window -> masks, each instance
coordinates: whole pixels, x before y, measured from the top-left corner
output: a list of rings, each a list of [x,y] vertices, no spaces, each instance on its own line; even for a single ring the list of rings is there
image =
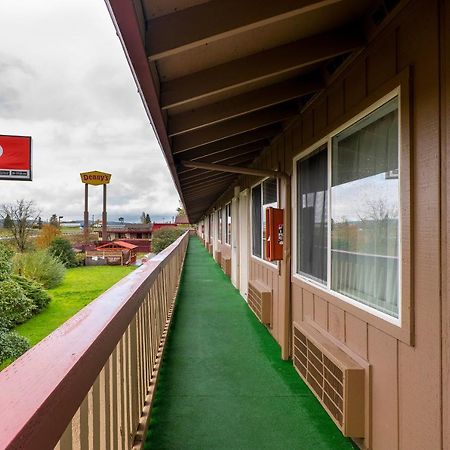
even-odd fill
[[[327,246],[328,224],[328,182],[327,178],[328,166],[328,157],[327,146],[321,148],[306,158],[297,162],[297,180],[298,184],[297,213],[297,221],[299,229],[299,238],[297,242],[298,249],[297,254],[298,259],[297,264],[298,272],[326,284],[327,280]]]
[[[226,243],[231,245],[231,203],[228,203],[225,208],[225,241]]]
[[[213,225],[214,221],[213,214],[210,214],[209,217],[208,229],[209,233],[209,242],[211,243],[213,239]]]
[[[297,162],[297,249],[296,272],[352,300],[395,318],[399,318],[400,267],[399,263],[400,231],[399,145],[398,96],[390,100],[361,119],[338,133],[331,136],[327,144]]]
[[[222,242],[222,209],[219,209],[217,215],[218,213],[218,219],[217,223],[218,227],[218,232],[217,239]]]
[[[255,256],[266,260],[265,249],[265,242],[266,238],[265,233],[265,219],[266,209],[269,207],[277,207],[277,179],[268,179],[252,188],[252,194],[251,198],[252,202],[252,254]]]

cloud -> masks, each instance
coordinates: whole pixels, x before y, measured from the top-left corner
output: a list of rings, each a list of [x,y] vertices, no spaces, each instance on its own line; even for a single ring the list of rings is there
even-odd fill
[[[32,135],[33,140],[34,182],[0,182],[0,203],[11,202],[21,198],[33,199],[45,219],[55,213],[68,218],[81,218],[83,214],[83,186],[80,181],[79,172],[99,169],[113,174],[108,191],[108,206],[110,217],[137,218],[143,210],[155,217],[172,217],[179,203],[177,194],[157,141],[143,107],[122,49],[104,3],[90,0],[48,0],[42,3],[31,0],[3,0],[0,4],[0,37],[2,45],[0,56],[0,134]],[[101,188],[91,188],[90,211],[97,216],[101,211]]]

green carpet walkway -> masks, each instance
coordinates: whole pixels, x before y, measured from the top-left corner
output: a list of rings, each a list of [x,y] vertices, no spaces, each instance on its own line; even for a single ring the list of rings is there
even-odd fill
[[[315,398],[297,375],[291,363],[280,360],[280,349],[265,327],[258,322],[242,298],[197,238],[191,238],[177,301],[177,306],[168,342],[146,442],[146,449],[243,449],[279,449],[334,450],[355,448],[341,434]]]

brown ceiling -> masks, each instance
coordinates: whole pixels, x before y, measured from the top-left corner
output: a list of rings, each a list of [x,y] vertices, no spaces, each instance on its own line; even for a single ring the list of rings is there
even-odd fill
[[[138,82],[173,176],[191,221],[196,222],[219,196],[236,180],[236,174],[183,167],[182,160],[240,166],[249,166],[260,153],[300,111],[307,101],[325,86],[330,61],[342,62],[353,53],[361,50],[367,40],[362,25],[367,15],[373,8],[373,0],[363,0],[126,0],[133,3],[148,68],[143,68],[130,29],[134,25],[124,17],[126,8],[117,0],[108,0]],[[150,90],[144,87],[150,78],[153,85]]]

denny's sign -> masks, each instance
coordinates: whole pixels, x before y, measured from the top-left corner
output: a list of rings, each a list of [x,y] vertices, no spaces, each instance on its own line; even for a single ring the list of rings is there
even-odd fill
[[[94,171],[90,172],[80,173],[81,181],[86,184],[95,185],[102,185],[109,184],[111,179],[111,174],[106,173],[97,171]]]

